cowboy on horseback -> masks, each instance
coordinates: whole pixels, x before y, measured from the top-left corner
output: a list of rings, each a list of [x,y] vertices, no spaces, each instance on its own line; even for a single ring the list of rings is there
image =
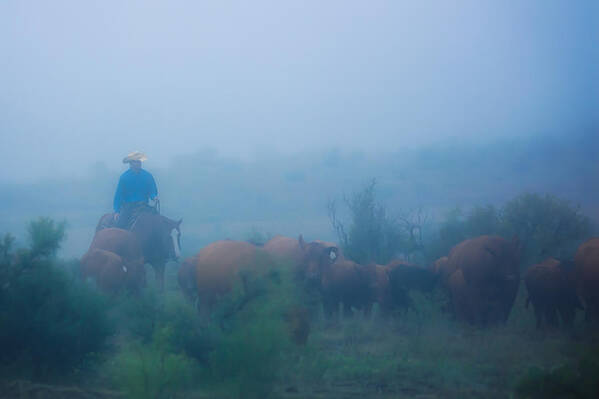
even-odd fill
[[[119,237],[123,236],[123,230],[128,230],[141,248],[143,262],[151,265],[155,272],[159,287],[163,290],[165,265],[170,260],[177,260],[180,255],[180,227],[182,219],[176,221],[159,214],[159,204],[155,180],[152,175],[141,167],[147,157],[142,152],[133,152],[123,159],[123,163],[128,163],[130,168],[120,176],[114,199],[114,213],[103,214],[96,227],[96,233],[91,249],[109,251],[123,258],[131,255],[132,245],[126,244]],[[152,207],[147,203],[153,201]]]
[[[130,229],[139,215],[144,212],[158,213],[158,198],[156,184],[152,174],[142,168],[142,162],[148,158],[142,153],[137,151],[129,154],[123,159],[123,163],[129,163],[129,169],[123,173],[120,177],[114,198],[114,220],[117,227],[124,229]],[[153,207],[148,204],[149,200],[153,202]]]

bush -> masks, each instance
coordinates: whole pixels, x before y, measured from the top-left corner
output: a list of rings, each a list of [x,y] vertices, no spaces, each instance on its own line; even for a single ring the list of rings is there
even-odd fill
[[[453,246],[467,239],[483,235],[501,235],[503,228],[501,214],[501,210],[496,208],[492,205],[485,206],[474,206],[465,216],[461,209],[457,208],[451,210],[446,214],[445,219],[439,226],[438,235],[438,239],[432,239],[429,244],[427,250],[427,261],[433,261],[442,256],[447,255]]]
[[[31,246],[30,252],[33,257],[38,256],[54,256],[59,248],[61,243],[66,237],[65,229],[66,227],[66,222],[55,223],[55,221],[49,218],[42,217],[30,223],[27,229]]]
[[[269,394],[277,377],[282,358],[282,353],[288,345],[287,332],[283,323],[282,319],[260,317],[258,313],[255,318],[246,324],[237,324],[230,330],[219,335],[214,350],[211,354],[208,368],[206,369],[205,380],[214,390],[235,397],[249,397],[262,398]]]
[[[13,254],[10,247],[12,241],[7,235],[2,245],[3,256],[0,271],[0,361],[11,373],[36,379],[46,379],[53,375],[64,374],[83,364],[86,359],[103,348],[107,338],[113,332],[107,317],[107,305],[102,297],[57,267],[54,255],[64,237],[64,224],[55,225],[50,219],[41,219],[29,225],[31,244],[30,249],[22,249]]]
[[[576,245],[589,234],[591,225],[589,218],[583,215],[579,207],[574,207],[566,200],[548,194],[544,195],[526,193],[519,196],[505,204],[502,211],[502,221],[507,235],[517,235],[523,247],[522,259],[526,263],[533,263],[538,262],[549,256],[560,257],[572,257],[576,249]]]
[[[161,343],[161,339],[157,339],[155,343],[150,345],[138,343],[133,344],[129,349],[117,355],[111,363],[110,373],[118,388],[126,392],[128,398],[172,398],[193,386],[194,376],[197,372],[198,366],[193,360],[183,354],[170,353]]]
[[[471,209],[465,221],[465,229],[468,237],[475,237],[483,235],[501,235],[504,229],[502,222],[501,210],[492,205],[488,205],[486,206],[476,206]]]
[[[127,298],[121,304],[119,312],[119,325],[123,326],[123,330],[134,340],[144,345],[152,345],[157,336],[167,340],[164,344],[168,351],[178,354],[184,354],[201,362],[207,361],[208,354],[213,345],[210,331],[203,326],[197,312],[191,304],[187,303],[179,293],[161,293],[156,290],[149,289],[141,292],[139,296]],[[168,335],[163,333],[168,331]]]
[[[520,379],[516,386],[516,394],[518,398],[527,399],[538,399],[550,397],[590,399],[599,397],[599,383],[596,376],[599,375],[599,353],[596,349],[591,353],[583,356],[575,367],[564,365],[549,371],[544,371],[538,368],[531,368],[524,377]]]
[[[516,197],[508,202],[502,208],[497,208],[492,205],[473,207],[466,215],[458,208],[449,212],[439,227],[438,238],[429,242],[430,261],[447,254],[452,247],[466,239],[484,235],[499,235],[509,239],[516,234],[522,246],[521,260],[524,265],[539,262],[550,256],[571,259],[579,242],[589,234],[591,230],[590,219],[582,214],[579,207],[572,207],[569,202],[548,194],[544,196],[526,193]]]
[[[453,246],[467,238],[468,234],[466,230],[466,224],[464,221],[463,213],[459,208],[455,208],[447,213],[444,221],[439,225],[438,238],[433,238],[428,245],[429,260],[432,261],[442,256],[447,255]]]
[[[292,350],[289,337],[289,330],[284,317],[286,310],[296,303],[296,288],[293,284],[291,272],[277,268],[246,276],[242,285],[241,278],[230,294],[223,297],[215,307],[209,319],[201,319],[196,309],[185,301],[179,293],[162,294],[148,289],[138,298],[127,298],[120,308],[120,319],[125,331],[136,343],[132,348],[117,355],[108,365],[108,372],[119,389],[125,390],[130,397],[174,397],[201,383],[202,390],[219,397],[264,397],[271,392],[279,374],[284,354]]]
[[[365,188],[352,194],[349,198],[344,198],[344,202],[349,211],[350,222],[348,231],[346,232],[344,223],[338,219],[337,210],[335,201],[330,201],[328,205],[329,217],[333,228],[337,235],[345,255],[356,262],[363,264],[374,262],[380,264],[385,264],[392,258],[407,248],[406,242],[403,238],[400,225],[394,220],[388,216],[384,206],[376,202],[376,195],[375,190],[376,180],[372,180]]]
[[[291,327],[287,322],[285,317],[288,311],[298,304],[299,288],[294,282],[292,270],[280,265],[246,277],[243,284],[239,282],[230,294],[220,302],[213,311],[209,327],[213,332],[214,344],[209,360],[203,372],[204,383],[216,394],[227,397],[236,397],[261,398],[270,394],[288,355],[294,354],[294,348],[291,344]]]

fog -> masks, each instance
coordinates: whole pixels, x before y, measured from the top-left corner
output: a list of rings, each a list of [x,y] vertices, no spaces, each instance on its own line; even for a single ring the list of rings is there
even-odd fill
[[[17,181],[81,174],[81,168],[99,161],[115,166],[129,150],[146,150],[155,165],[166,166],[180,155],[210,147],[229,157],[259,158],[269,152],[296,153],[300,150],[336,148],[371,151],[410,148],[445,140],[483,140],[493,137],[566,134],[597,130],[599,52],[597,44],[599,10],[596,2],[503,2],[499,4],[464,1],[448,3],[426,2],[293,2],[260,1],[243,4],[232,2],[147,1],[86,3],[59,0],[54,2],[4,1],[0,5],[0,46],[3,60],[0,64],[0,124],[2,168],[0,179]]]
[[[165,215],[184,219],[183,248],[190,254],[214,238],[242,238],[254,229],[264,233],[305,234],[313,238],[334,239],[326,215],[326,200],[341,197],[376,177],[380,198],[394,213],[422,207],[437,215],[452,207],[503,202],[524,191],[550,193],[580,204],[587,215],[598,220],[599,58],[599,6],[596,1],[460,2],[291,2],[257,1],[248,3],[175,1],[73,2],[4,1],[0,3],[0,190],[3,200],[0,232],[10,231],[22,238],[26,222],[37,216],[50,216],[70,223],[63,254],[77,257],[86,249],[99,215],[109,211],[119,174],[125,169],[120,160],[133,149],[148,153],[145,167],[155,175]]]

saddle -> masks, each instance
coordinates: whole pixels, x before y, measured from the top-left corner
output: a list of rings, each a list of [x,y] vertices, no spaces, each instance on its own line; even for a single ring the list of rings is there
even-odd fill
[[[96,232],[106,228],[120,228],[126,230],[132,230],[132,229],[141,215],[145,213],[155,214],[159,214],[159,203],[157,202],[155,207],[149,205],[143,202],[135,202],[137,203],[124,204],[118,220],[115,220],[115,213],[105,214],[100,220],[96,228]]]

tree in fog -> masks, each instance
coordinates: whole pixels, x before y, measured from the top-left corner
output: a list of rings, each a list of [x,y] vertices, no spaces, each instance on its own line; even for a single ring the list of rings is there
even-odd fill
[[[421,223],[424,219],[424,214],[420,213],[415,217],[411,212],[397,219],[389,216],[386,207],[376,201],[376,181],[374,178],[362,189],[343,197],[343,202],[348,212],[348,222],[340,219],[336,200],[331,200],[328,204],[328,213],[331,224],[337,236],[342,249],[347,257],[361,264],[375,263],[384,264],[400,254],[406,257],[421,249],[422,243]]]
[[[522,245],[522,258],[525,263],[537,262],[549,256],[563,257],[572,257],[577,245],[590,233],[591,227],[589,218],[583,215],[579,206],[572,206],[569,201],[549,194],[542,196],[535,193],[524,193],[506,203],[502,210],[502,218],[503,228],[507,235],[517,235]]]
[[[451,210],[440,224],[437,239],[427,244],[432,248],[430,259],[434,259],[440,256],[447,255],[453,246],[467,239],[483,235],[499,235],[509,239],[515,235],[519,239],[521,246],[521,257],[523,265],[541,261],[545,258],[551,256],[565,258],[571,257],[576,247],[590,232],[590,219],[581,213],[580,207],[574,207],[566,200],[547,194],[543,196],[535,193],[524,193],[509,201],[501,207],[496,207],[492,205],[474,207],[465,214],[458,208]]]

